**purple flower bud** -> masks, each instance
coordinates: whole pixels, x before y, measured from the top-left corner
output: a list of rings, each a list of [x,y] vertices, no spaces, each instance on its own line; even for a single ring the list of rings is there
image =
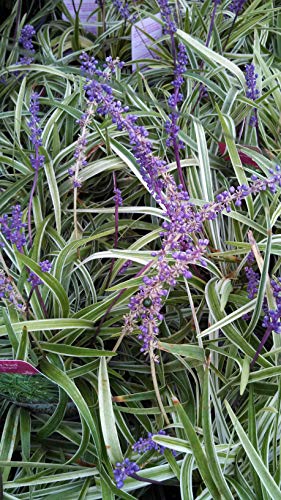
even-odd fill
[[[115,468],[113,471],[114,476],[116,483],[117,488],[122,488],[124,484],[124,481],[127,477],[132,475],[139,471],[139,467],[135,462],[131,462],[127,457],[122,463],[118,462],[115,464]]]
[[[93,57],[92,57],[87,53],[83,52],[79,57],[80,61],[81,61],[81,65],[80,67],[82,74],[91,75],[95,74],[98,61]]]
[[[82,185],[79,179],[74,179],[73,182],[73,188],[81,188]]]
[[[41,271],[44,272],[50,272],[50,271],[52,267],[52,262],[51,264],[49,260],[44,260],[46,261],[41,261],[39,264],[41,268]]]
[[[32,288],[34,288],[42,284],[43,283],[42,281],[34,272],[30,271],[29,276],[30,277],[26,280],[31,283]]]

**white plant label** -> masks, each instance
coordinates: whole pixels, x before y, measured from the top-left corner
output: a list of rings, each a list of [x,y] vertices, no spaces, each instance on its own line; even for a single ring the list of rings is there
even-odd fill
[[[97,13],[93,14],[93,11],[97,10],[98,5],[96,0],[92,0],[88,1],[83,0],[79,13],[80,22],[85,30],[91,32],[95,34],[97,33],[97,27],[96,22],[97,24],[98,17]],[[73,7],[73,3],[72,0],[64,0],[64,3],[73,18],[75,18],[75,11]],[[80,4],[80,0],[74,0],[74,4],[76,9],[78,10]],[[63,20],[67,20],[66,16],[63,15]]]
[[[145,18],[135,23],[132,27],[131,35],[132,49],[132,60],[135,60],[149,58],[155,58],[155,54],[151,49],[153,46],[153,42],[150,37],[157,41],[162,35],[162,26],[155,19],[151,18]],[[133,63],[133,70],[136,70],[136,65],[137,64]],[[156,16],[160,18],[160,12]],[[149,35],[147,37],[146,33]]]

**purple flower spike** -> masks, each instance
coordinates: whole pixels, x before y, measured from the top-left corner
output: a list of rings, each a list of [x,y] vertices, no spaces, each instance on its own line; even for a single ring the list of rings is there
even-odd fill
[[[114,6],[118,11],[121,17],[126,21],[135,22],[135,21],[137,17],[136,15],[132,15],[130,11],[130,6],[128,1],[126,0],[113,0],[112,3]]]
[[[153,148],[152,143],[148,138],[148,131],[142,126],[136,125],[137,117],[133,115],[124,115],[130,109],[126,106],[122,106],[121,102],[116,100],[113,95],[111,87],[106,83],[101,83],[96,80],[90,80],[84,87],[88,100],[92,103],[97,105],[97,112],[103,116],[109,114],[116,125],[118,130],[124,130],[128,132],[131,145],[133,146],[133,151],[140,166],[140,171],[151,192],[153,192],[158,201],[162,201],[162,189],[164,189],[164,183],[158,175],[167,170],[166,162],[152,154]]]
[[[36,31],[32,25],[26,25],[22,30],[19,39],[19,44],[21,44],[23,48],[26,52],[26,54],[20,58],[19,63],[28,65],[32,63],[33,61],[33,55],[35,52],[32,41],[32,37],[36,35]]]
[[[165,24],[164,27],[164,34],[168,34],[172,35],[177,32],[177,28],[176,24],[172,19],[172,10],[169,4],[168,0],[158,0],[158,3],[160,8],[162,20],[163,20]]]
[[[115,203],[117,206],[121,206],[123,205],[123,201],[121,191],[117,188],[115,188],[114,191],[115,194],[114,199]]]
[[[139,467],[135,462],[131,462],[127,457],[122,463],[118,462],[115,464],[115,468],[113,472],[116,483],[117,488],[122,488],[124,484],[124,480],[128,477],[134,475],[138,470],[139,472]]]
[[[191,279],[190,265],[199,264],[206,267],[205,255],[209,240],[199,238],[195,244],[190,234],[202,232],[204,221],[214,219],[225,210],[230,213],[233,205],[240,206],[245,198],[251,194],[256,194],[267,189],[274,193],[281,184],[281,175],[279,166],[272,170],[268,179],[261,179],[255,176],[250,184],[233,187],[217,195],[215,202],[205,204],[198,213],[191,203],[187,192],[182,184],[177,185],[172,175],[167,172],[167,165],[161,158],[154,156],[152,144],[148,137],[148,132],[145,127],[137,124],[137,117],[128,113],[129,108],[116,99],[110,86],[106,83],[101,83],[96,79],[86,83],[85,88],[88,100],[96,106],[97,113],[103,116],[109,115],[119,131],[127,131],[135,157],[140,167],[140,171],[150,190],[154,195],[156,200],[164,207],[166,219],[163,223],[160,235],[162,239],[161,248],[158,252],[153,252],[154,261],[152,266],[156,272],[153,277],[145,276],[137,294],[131,298],[128,306],[131,311],[125,317],[122,332],[127,335],[136,330],[140,330],[138,338],[141,342],[140,352],[148,354],[158,363],[158,356],[154,353],[158,346],[159,323],[163,320],[162,308],[164,299],[168,294],[170,289],[176,286],[179,277],[183,276],[187,279]]]
[[[127,260],[122,266],[120,269],[118,274],[122,274],[126,272],[127,270],[133,263],[131,260]]]
[[[10,243],[15,244],[18,250],[22,253],[23,247],[26,243],[26,239],[24,234],[24,230],[26,226],[26,224],[22,222],[22,213],[20,204],[12,207],[12,214],[10,217],[5,213],[0,219],[1,231],[3,235]]]
[[[232,11],[236,16],[241,12],[243,8],[245,3],[246,3],[246,0],[232,0],[232,1],[229,7],[230,11]]]
[[[248,298],[251,299],[255,298],[256,294],[257,294],[260,280],[260,275],[252,269],[252,266],[255,262],[254,254],[251,251],[250,253],[247,260],[248,265],[245,268],[246,278],[247,276],[248,281],[247,290],[248,294]]]
[[[42,138],[41,140],[42,129],[40,128],[39,111],[39,93],[33,92],[30,98],[30,106],[29,110],[31,114],[31,117],[28,123],[28,126],[30,130],[30,138],[31,142],[34,147],[35,152],[30,155],[30,159],[32,167],[35,171],[32,188],[31,188],[28,206],[28,227],[29,241],[32,245],[32,226],[31,222],[32,206],[32,201],[36,190],[38,178],[39,170],[44,164],[44,156],[39,153],[39,147],[42,146]]]
[[[23,47],[26,50],[33,53],[35,52],[32,41],[32,37],[36,35],[36,31],[32,25],[26,25],[26,26],[22,28],[21,33],[19,38],[19,42]]]
[[[176,45],[175,34],[177,30],[177,27],[173,17],[172,10],[167,0],[160,0],[159,2],[161,16],[164,23],[164,33],[170,35],[172,53],[174,62],[174,80],[171,82],[174,88],[173,92],[169,98],[168,103],[171,109],[168,120],[165,125],[165,129],[168,135],[166,142],[167,146],[173,148],[176,163],[179,177],[181,184],[185,187],[185,182],[181,166],[180,155],[180,149],[184,149],[184,143],[177,138],[180,129],[177,123],[179,115],[178,110],[178,105],[183,100],[183,96],[180,90],[184,82],[183,74],[185,73],[188,60],[185,46],[180,42],[177,49]]]
[[[148,433],[148,434],[147,438],[140,438],[132,447],[134,451],[140,454],[149,451],[155,451],[161,454],[163,454],[166,448],[166,447],[157,443],[152,440],[153,436],[162,435],[166,435],[166,432],[163,430],[161,430],[157,433]],[[174,456],[177,453],[173,451]]]
[[[80,67],[82,74],[90,75],[94,75],[96,71],[98,62],[94,57],[92,57],[87,53],[83,52],[80,56],[79,58],[81,62],[81,66]]]
[[[246,75],[245,75],[247,87],[246,96],[250,99],[254,101],[259,97],[259,91],[256,87],[258,75],[255,71],[255,67],[254,64],[249,64],[251,65],[246,65]],[[250,125],[256,128],[258,124],[257,109],[258,108],[254,108],[253,113],[250,119]]]
[[[248,64],[250,65],[246,65],[246,76],[245,76],[248,89],[246,93],[246,95],[249,99],[256,100],[259,96],[259,91],[256,87],[256,86],[258,75],[255,70],[255,68],[254,64]]]
[[[23,310],[23,306],[21,298],[15,291],[11,283],[11,280],[6,276],[2,270],[0,270],[0,301],[3,300],[7,300],[19,310],[21,311]]]
[[[43,283],[42,281],[34,272],[30,271],[29,276],[30,277],[26,280],[31,283],[32,288],[34,288],[42,284]]]
[[[186,70],[188,59],[186,52],[185,46],[183,44],[179,44],[178,48],[174,74],[174,79],[172,83],[174,87],[174,91],[169,98],[168,101],[169,106],[172,108],[172,113],[169,114],[169,120],[165,124],[165,129],[168,135],[166,142],[167,146],[175,148],[174,149],[177,160],[177,153],[178,149],[183,149],[184,145],[182,141],[177,138],[180,128],[177,123],[179,114],[178,115],[177,108],[178,104],[182,101],[183,97],[181,93],[180,94],[180,89],[184,81],[183,75]],[[179,168],[180,166],[180,159],[179,161]]]
[[[263,321],[262,326],[273,331],[278,334],[281,334],[281,279],[279,276],[278,281],[271,279],[271,284],[273,291],[273,295],[275,299],[276,303],[276,310],[268,310],[267,306],[264,307],[265,315]]]
[[[34,272],[30,271],[28,280],[27,281],[31,283],[32,288],[34,288],[42,284],[43,284],[43,282]],[[50,271],[52,267],[52,263],[49,262],[49,260],[46,260],[39,263],[42,272],[50,272]]]

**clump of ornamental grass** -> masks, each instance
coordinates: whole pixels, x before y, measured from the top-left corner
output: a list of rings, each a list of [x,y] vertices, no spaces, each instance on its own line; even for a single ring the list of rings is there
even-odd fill
[[[280,498],[280,444],[279,399],[281,291],[279,199],[281,186],[279,120],[277,4],[226,1],[192,2],[188,4],[165,1],[103,1],[96,2],[96,35],[84,29],[77,18],[71,23],[60,19],[62,3],[46,2],[33,18],[29,11],[25,17],[19,1],[2,27],[1,113],[0,282],[0,374],[2,430],[1,463],[4,490],[13,498],[43,497],[88,498],[147,498],[175,494],[180,498]],[[142,60],[132,68],[130,31],[133,23],[149,17],[162,25],[162,37],[152,43],[155,59]],[[32,386],[32,381],[8,370],[10,360],[25,360],[45,375],[59,391],[56,407],[44,400],[45,387]],[[31,397],[27,407],[21,406],[21,388]]]

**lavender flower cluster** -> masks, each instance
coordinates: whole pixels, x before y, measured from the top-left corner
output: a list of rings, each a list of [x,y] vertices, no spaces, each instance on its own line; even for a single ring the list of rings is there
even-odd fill
[[[69,168],[68,171],[69,176],[73,179],[73,188],[76,189],[82,186],[81,180],[79,177],[80,170],[87,165],[86,153],[88,129],[93,115],[93,106],[90,104],[79,120],[76,121],[80,127],[80,132],[74,154],[75,162],[74,168]],[[91,78],[99,77],[105,80],[105,81],[110,80],[111,76],[116,73],[116,68],[123,69],[124,63],[118,58],[114,59],[110,56],[108,56],[102,70],[98,67],[98,61],[85,52],[80,55],[81,68],[81,73],[86,76],[86,83],[84,87],[87,94],[88,88],[92,81]]]
[[[116,483],[117,488],[121,489],[124,485],[124,481],[127,477],[132,476],[137,472],[139,471],[139,467],[136,463],[131,461],[127,458],[122,462],[118,462],[115,464],[115,468],[113,472]]]
[[[26,229],[27,224],[22,222],[23,213],[20,205],[16,205],[12,208],[12,212],[11,216],[4,214],[0,219],[0,223],[2,235],[6,238],[6,240],[12,244],[15,244],[17,249],[21,252],[23,251],[23,248],[26,243],[26,238],[24,232],[25,227]]]
[[[257,85],[257,81],[258,75],[256,72],[254,64],[248,64],[250,65],[246,65],[246,83],[247,87],[246,96],[250,99],[254,101],[259,97],[259,91],[256,86]],[[257,108],[254,108],[253,113],[250,119],[250,125],[254,127],[258,125]]]
[[[30,271],[28,280],[27,281],[31,283],[32,288],[34,288],[42,284],[43,284],[43,282],[34,272]],[[51,271],[52,265],[49,260],[46,260],[39,263],[42,272],[46,273]]]
[[[281,332],[281,276],[277,280],[271,279],[271,285],[276,305],[276,309],[269,309],[268,306],[267,300],[265,297],[262,308],[265,314],[263,320],[262,326],[271,332],[273,331],[279,335]],[[255,262],[254,255],[251,251],[247,260],[247,266],[245,267],[245,271],[248,282],[247,285],[247,291],[249,299],[253,299],[257,294],[260,281],[260,275],[258,272],[254,271],[253,266]]]
[[[118,207],[123,205],[123,201],[122,196],[120,189],[116,188],[114,188],[114,201],[116,206]]]
[[[155,259],[153,265],[155,276],[151,277],[145,276],[138,292],[129,302],[130,313],[125,317],[123,333],[131,333],[135,330],[140,329],[139,339],[142,343],[141,352],[148,353],[157,361],[157,357],[154,352],[157,347],[157,336],[159,332],[159,323],[163,318],[161,311],[163,300],[168,294],[169,288],[175,287],[179,276],[191,277],[190,264],[206,265],[204,257],[209,241],[200,237],[204,221],[214,219],[224,210],[231,211],[233,205],[240,207],[244,199],[251,194],[255,194],[268,188],[273,192],[281,185],[280,168],[277,166],[275,171],[271,170],[269,179],[260,179],[253,174],[251,184],[234,187],[217,195],[215,202],[206,204],[197,212],[190,202],[188,194],[182,185],[177,185],[174,179],[167,171],[167,165],[161,158],[154,156],[152,143],[148,138],[148,132],[143,126],[137,125],[137,117],[127,113],[130,109],[114,98],[112,88],[105,82],[99,82],[96,78],[87,82],[85,86],[86,95],[90,103],[95,105],[99,114],[111,116],[112,120],[119,130],[125,130],[128,134],[135,157],[140,167],[140,171],[149,189],[156,199],[165,209],[165,214],[169,220],[163,223],[162,240],[162,246],[161,250],[152,254]],[[199,240],[194,244],[191,234],[199,233]]]
[[[172,112],[169,115],[169,120],[165,124],[165,129],[168,135],[166,142],[167,146],[176,148],[177,142],[179,149],[184,148],[183,142],[177,139],[178,133],[180,129],[177,123],[179,115],[177,111],[177,107],[179,103],[183,100],[183,96],[180,89],[184,81],[183,75],[186,70],[188,60],[185,47],[181,42],[178,47],[174,75],[174,79],[172,82],[173,88],[174,86],[174,91],[168,100],[168,105],[172,108]]]
[[[124,485],[124,480],[128,477],[134,477],[139,470],[139,466],[135,462],[131,462],[127,457],[123,462],[117,462],[113,472],[117,487],[121,489]],[[166,435],[165,430],[161,430],[157,433],[148,433],[148,436],[145,438],[140,438],[132,447],[134,451],[140,454],[144,453],[148,451],[155,451],[161,454],[163,454],[166,448],[164,445],[160,445],[153,441],[153,436],[160,435]],[[177,453],[173,451],[174,456]]]
[[[128,1],[126,0],[113,0],[112,3],[113,5],[117,10],[122,18],[126,21],[135,22],[137,18],[137,16],[136,14],[132,14],[130,10],[130,5]]]
[[[0,300],[8,300],[14,307],[20,311],[22,311],[24,307],[20,296],[19,295],[15,290],[13,286],[10,278],[6,276],[3,270],[0,270]]]
[[[68,171],[69,176],[73,178],[73,185],[74,189],[80,188],[82,184],[79,178],[79,173],[82,167],[87,166],[86,151],[86,147],[88,142],[87,139],[88,127],[90,123],[93,110],[92,111],[92,107],[88,107],[86,111],[77,122],[80,125],[81,131],[77,141],[77,143],[74,154],[74,157],[76,161],[74,169],[70,168]]]
[[[245,272],[247,279],[248,282],[247,287],[248,298],[250,299],[254,299],[258,291],[259,281],[260,281],[260,277],[259,273],[253,270],[253,265],[255,261],[254,255],[251,251],[247,259],[247,265],[245,268]]]
[[[118,130],[125,130],[129,133],[130,141],[133,146],[134,152],[140,166],[141,173],[149,188],[155,195],[159,201],[162,199],[161,191],[164,186],[164,182],[158,178],[159,170],[165,171],[167,168],[165,162],[159,158],[155,158],[152,153],[152,143],[147,139],[148,133],[144,127],[136,125],[137,117],[133,115],[129,115],[125,118],[123,114],[127,112],[130,108],[122,106],[120,101],[116,101],[113,95],[112,89],[106,82],[102,83],[94,79],[87,82],[84,88],[89,102],[98,105],[97,112],[102,115],[110,115],[114,124],[116,123]]]
[[[30,193],[28,207],[28,228],[29,240],[30,246],[32,243],[32,226],[31,222],[32,206],[33,198],[36,190],[40,168],[43,166],[45,157],[39,153],[39,148],[42,144],[41,135],[42,131],[40,127],[39,112],[39,93],[33,92],[30,98],[30,106],[29,110],[31,114],[31,117],[28,123],[28,126],[30,130],[30,141],[34,147],[35,153],[30,154],[30,158],[31,164],[35,172],[34,175],[32,187]]]
[[[258,75],[255,71],[255,67],[254,64],[248,64],[250,65],[246,65],[246,82],[248,89],[246,93],[246,94],[249,99],[255,100],[259,97],[259,92],[256,86]]]
[[[262,326],[271,331],[273,331],[278,334],[281,334],[281,280],[280,276],[276,282],[273,278],[271,281],[271,286],[273,290],[273,294],[276,304],[276,309],[272,310],[268,309],[267,304],[264,304],[263,307],[265,314],[263,321]]]
[[[159,2],[161,17],[164,23],[164,33],[169,34],[171,39],[172,51],[174,62],[174,79],[172,83],[174,90],[168,100],[168,103],[171,109],[171,113],[169,115],[169,120],[166,121],[165,126],[165,130],[168,135],[166,142],[168,147],[173,147],[178,170],[181,181],[184,185],[184,181],[182,175],[179,154],[179,149],[185,148],[182,141],[178,140],[178,133],[180,129],[177,122],[179,115],[177,108],[179,103],[183,100],[183,96],[180,90],[184,82],[183,74],[185,73],[188,61],[187,55],[185,47],[181,42],[176,49],[176,43],[174,35],[177,29],[176,24],[173,19],[172,10],[167,0],[162,0]]]
[[[169,5],[169,4],[168,0],[158,0],[159,8],[160,6],[161,16],[164,22],[164,34],[168,34],[171,35],[175,34],[177,30],[177,26],[172,17],[172,9]]]
[[[34,59],[33,55],[35,51],[32,41],[32,37],[36,35],[36,31],[32,25],[27,25],[22,28],[20,36],[18,41],[22,46],[26,53],[24,56],[20,57],[19,63],[22,64],[28,65],[32,63]]]
[[[124,263],[120,269],[118,274],[122,274],[126,272],[128,268],[132,265],[133,262],[130,260],[128,260],[125,262]]]
[[[133,450],[139,454],[144,453],[148,451],[155,451],[161,454],[163,454],[166,448],[164,445],[161,445],[152,440],[153,436],[162,435],[166,435],[166,431],[162,430],[161,430],[157,433],[153,433],[149,432],[147,437],[145,438],[140,438],[133,446]],[[177,452],[173,452],[174,455]]]
[[[246,2],[246,0],[232,0],[231,4],[229,6],[230,11],[231,11],[237,16],[243,9],[244,5]]]
[[[22,221],[23,217],[23,213],[20,205],[15,205],[12,209],[11,216],[4,214],[0,219],[0,227],[1,233],[8,242],[15,245],[19,252],[23,253],[23,247],[27,244],[25,233],[24,231],[27,225],[27,224]],[[3,270],[0,270],[0,298],[8,299],[18,309],[23,310],[23,307],[20,296],[14,292],[14,289],[10,282],[9,278],[5,276]],[[27,281],[31,283],[33,289],[44,282],[33,272],[29,270],[29,277]],[[50,272],[52,265],[48,259],[39,263],[42,272]],[[5,245],[2,241],[1,245],[2,249]]]

